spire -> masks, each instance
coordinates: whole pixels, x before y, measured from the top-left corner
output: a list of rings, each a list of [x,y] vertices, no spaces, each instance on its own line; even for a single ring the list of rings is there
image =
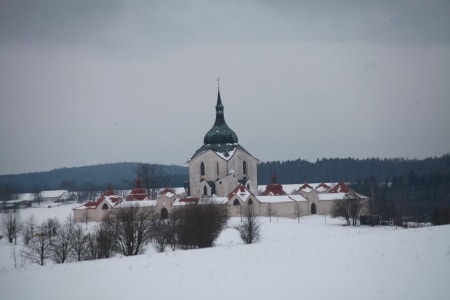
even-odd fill
[[[218,81],[218,88],[217,103],[215,107],[216,111],[216,118],[213,126],[207,133],[204,138],[204,144],[237,144],[238,140],[237,136],[233,130],[229,128],[225,121],[224,114],[224,107],[221,99],[219,83],[219,78]]]

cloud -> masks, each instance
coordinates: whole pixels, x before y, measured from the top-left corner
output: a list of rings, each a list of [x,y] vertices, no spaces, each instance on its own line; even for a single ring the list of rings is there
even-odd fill
[[[0,13],[0,138],[9,141],[0,145],[2,172],[18,172],[113,161],[140,161],[183,164],[201,144],[204,135],[213,123],[217,76],[222,78],[222,98],[228,124],[237,132],[240,142],[261,160],[306,158],[312,160],[324,156],[416,156],[439,155],[450,149],[448,110],[450,67],[448,3],[441,1],[337,1],[239,1],[214,2],[208,1],[19,1],[2,1]]]

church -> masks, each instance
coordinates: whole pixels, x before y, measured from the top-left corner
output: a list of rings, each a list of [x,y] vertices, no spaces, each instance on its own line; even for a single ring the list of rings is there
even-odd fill
[[[217,103],[215,107],[216,113],[216,118],[214,124],[204,137],[203,144],[194,154],[188,162],[189,166],[189,195],[192,197],[210,197],[214,195],[221,197],[225,197],[239,185],[242,185],[251,192],[257,194],[257,168],[258,160],[239,144],[237,134],[226,124],[224,113],[224,108],[221,98],[220,91],[218,88]]]
[[[76,221],[100,221],[103,215],[112,209],[116,209],[130,205],[136,205],[153,209],[157,215],[164,219],[168,218],[173,210],[188,205],[200,205],[209,203],[219,205],[227,205],[230,216],[235,217],[242,216],[244,207],[251,205],[259,216],[275,216],[293,218],[313,214],[330,214],[336,201],[357,197],[367,202],[368,198],[354,192],[344,182],[334,183],[307,183],[284,186],[277,182],[275,174],[272,179],[272,183],[265,186],[258,186],[257,169],[259,160],[239,144],[237,134],[227,125],[219,86],[215,111],[215,121],[211,129],[205,134],[202,146],[196,150],[188,161],[189,169],[189,181],[182,193],[176,189],[163,189],[159,194],[156,200],[149,199],[138,178],[136,182],[136,188],[125,198],[116,195],[112,189],[108,189],[97,201],[87,203],[74,209],[74,217]]]
[[[282,185],[276,182],[275,174],[270,185],[258,187],[257,172],[258,159],[238,143],[238,136],[228,125],[225,120],[224,110],[219,87],[218,87],[215,122],[210,130],[205,134],[202,145],[193,155],[188,162],[189,166],[189,182],[187,194],[191,202],[202,203],[214,203],[227,205],[231,216],[239,216],[243,213],[242,207],[246,205],[253,205],[256,212],[261,216],[277,216],[293,218],[311,214],[330,214],[335,201],[351,196],[361,197],[363,200],[368,198],[353,192],[344,182],[330,183],[289,185],[289,190],[285,191]]]

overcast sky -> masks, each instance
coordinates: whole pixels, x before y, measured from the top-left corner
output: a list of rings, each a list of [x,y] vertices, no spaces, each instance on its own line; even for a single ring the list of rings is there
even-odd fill
[[[183,165],[202,144],[204,135],[213,126],[217,93],[216,77],[221,77],[220,86],[227,124],[238,134],[239,143],[261,161],[342,157],[396,157],[419,158],[442,155],[450,151],[450,1],[359,1],[131,1],[1,0],[0,5],[0,174],[42,171],[57,168],[116,162],[145,162]]]

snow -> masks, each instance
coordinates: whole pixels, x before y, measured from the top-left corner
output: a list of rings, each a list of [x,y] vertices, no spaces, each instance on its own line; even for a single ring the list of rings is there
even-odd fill
[[[198,299],[359,299],[447,299],[450,292],[450,226],[443,226],[406,229],[391,227],[344,227],[341,220],[320,216],[309,216],[296,220],[280,218],[276,221],[262,218],[262,241],[253,245],[243,245],[234,229],[228,228],[220,236],[214,248],[158,253],[150,247],[145,254],[134,257],[118,256],[110,259],[58,265],[50,264],[44,266],[30,265],[16,271],[11,256],[12,247],[4,238],[0,240],[0,299],[100,299]],[[73,204],[50,208],[32,208],[21,210],[22,219],[33,213],[38,221],[55,216],[62,220],[70,214]],[[230,220],[230,227],[239,222],[239,218]]]
[[[346,193],[325,193],[323,194],[318,194],[319,200],[341,200],[345,199],[345,197]]]
[[[233,148],[234,149],[225,153],[219,151],[215,151],[216,154],[223,159],[227,161],[233,156],[236,151],[237,147]],[[229,144],[227,145],[231,145],[233,144]]]
[[[198,203],[201,204],[226,204],[228,201],[228,197],[218,197],[214,195],[213,197],[207,198],[201,198]]]
[[[278,195],[280,196],[273,195],[269,195],[267,196],[257,196],[257,199],[262,203],[281,203],[285,202],[302,201],[307,201],[303,196],[299,195]]]
[[[135,201],[124,201],[115,206],[116,207],[146,207],[155,206],[157,205],[157,201],[155,200],[137,200]]]
[[[40,197],[45,198],[57,198],[61,197],[66,194],[68,194],[68,191],[66,190],[49,190],[47,191],[41,191],[40,193]]]

